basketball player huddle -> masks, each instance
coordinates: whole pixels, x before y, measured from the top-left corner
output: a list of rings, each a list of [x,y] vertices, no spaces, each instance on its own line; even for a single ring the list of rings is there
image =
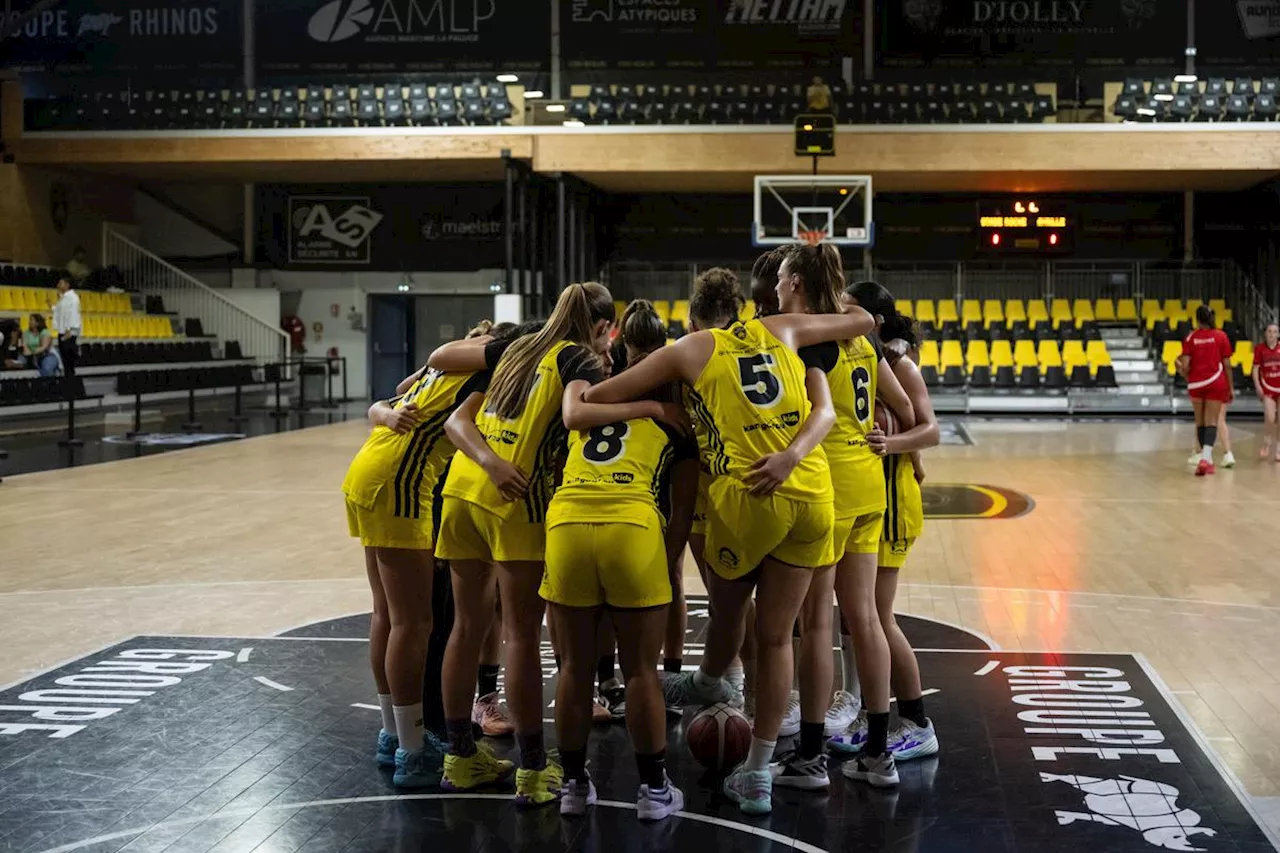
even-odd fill
[[[688,706],[707,708],[689,728],[689,748],[703,763],[728,770],[722,789],[747,814],[768,814],[774,784],[815,791],[828,788],[827,752],[843,757],[842,775],[880,787],[898,784],[896,762],[935,754],[939,744],[924,708],[917,661],[892,612],[899,571],[923,525],[921,451],[938,443],[938,425],[919,371],[912,323],[897,313],[892,295],[874,281],[846,285],[838,250],[826,244],[779,249],[759,257],[751,277],[757,317],[743,322],[744,297],[735,274],[717,267],[698,276],[689,306],[691,333],[670,344],[653,305],[637,299],[617,321],[611,294],[598,283],[574,284],[562,291],[550,319],[517,327],[504,324],[439,348],[393,399],[369,409],[375,426],[344,481],[350,532],[362,542],[374,603],[369,649],[383,717],[375,755],[399,787],[463,792],[512,780],[522,808],[558,802],[563,815],[583,815],[597,797],[586,760],[592,719],[625,717],[640,780],[636,811],[641,820],[661,820],[684,808],[684,796],[666,774],[667,713]],[[681,656],[686,622],[681,563],[689,545],[710,598],[710,624],[700,666],[684,673]],[[560,761],[550,760],[543,742],[541,636],[544,611],[560,671],[554,710]],[[484,648],[494,629],[504,638],[508,722],[497,708]],[[482,733],[515,733],[519,765],[496,756]],[[833,603],[839,603],[842,689],[834,692]],[[595,681],[612,675],[615,648],[624,679],[601,700]],[[898,722],[890,727],[890,693],[898,698]],[[447,560],[448,580],[435,572]]]

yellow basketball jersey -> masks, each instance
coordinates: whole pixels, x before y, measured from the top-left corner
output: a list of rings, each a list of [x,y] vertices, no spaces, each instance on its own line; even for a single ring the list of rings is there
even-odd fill
[[[359,506],[372,508],[381,489],[391,484],[395,490],[394,513],[397,517],[424,518],[430,511],[433,494],[455,450],[444,431],[444,422],[471,393],[486,391],[490,374],[488,370],[475,373],[444,373],[428,368],[393,406],[398,409],[409,403],[416,404],[422,420],[411,432],[399,434],[384,426],[375,427],[350,465],[342,486],[347,497]]]
[[[805,366],[797,354],[771,334],[759,320],[734,323],[726,330],[711,330],[715,344],[714,351],[692,389],[692,410],[695,420],[701,420],[707,434],[704,461],[713,476],[727,475],[741,480],[752,464],[762,456],[786,450],[812,409],[805,392]],[[775,494],[806,502],[832,501],[832,483],[824,451],[819,447],[802,460]]]
[[[915,539],[922,533],[924,518],[922,494],[919,484],[915,479],[914,468],[910,454],[895,454],[884,457],[883,462],[887,501],[883,539],[890,542]]]
[[[667,519],[671,467],[678,459],[691,457],[692,449],[687,442],[651,419],[636,419],[570,433],[562,481],[553,498],[547,518],[548,523],[605,521],[645,524],[655,508]]]
[[[565,385],[577,378],[598,381],[601,375],[585,349],[569,342],[561,342],[552,347],[537,366],[534,382],[524,408],[516,418],[507,420],[486,409],[477,416],[476,424],[495,454],[520,468],[529,479],[529,489],[523,501],[513,502],[504,499],[482,468],[460,451],[456,454],[443,490],[444,495],[468,500],[504,517],[519,510],[528,522],[542,522],[554,491],[557,463],[565,450],[567,434],[560,414]]]
[[[800,356],[808,367],[818,367],[826,373],[837,421],[822,443],[832,475],[836,516],[842,518],[875,512],[885,508],[884,469],[881,458],[872,453],[865,436],[873,429],[879,351],[869,338],[861,337],[851,341],[826,343],[801,350]]]

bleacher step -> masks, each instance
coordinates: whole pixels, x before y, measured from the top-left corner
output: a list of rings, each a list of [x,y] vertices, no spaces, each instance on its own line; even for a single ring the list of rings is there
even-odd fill
[[[1123,386],[1159,384],[1160,377],[1158,372],[1153,369],[1152,370],[1136,371],[1127,371],[1123,372],[1118,369],[1115,374],[1117,384]]]
[[[1144,352],[1140,358],[1128,358],[1112,356],[1112,366],[1117,373],[1124,371],[1128,372],[1137,371],[1154,371],[1158,369],[1155,361],[1149,357],[1149,354]]]

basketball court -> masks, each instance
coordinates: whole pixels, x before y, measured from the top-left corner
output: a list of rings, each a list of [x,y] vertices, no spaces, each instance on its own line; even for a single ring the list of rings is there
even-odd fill
[[[359,546],[347,537],[337,483],[366,430],[359,420],[6,479],[0,531],[10,559],[0,587],[0,682],[0,791],[4,849],[17,851],[302,850],[686,850],[712,846],[727,850],[1208,850],[1274,850],[1280,799],[1280,689],[1273,666],[1280,637],[1272,525],[1280,468],[1257,460],[1249,424],[1235,430],[1239,467],[1197,480],[1184,467],[1190,428],[1170,422],[1022,422],[951,420],[945,445],[927,454],[926,531],[905,572],[899,607],[919,657],[943,751],[935,759],[902,764],[902,787],[888,794],[851,783],[835,773],[827,796],[780,790],[767,820],[744,819],[686,752],[679,723],[672,728],[669,767],[689,799],[682,817],[651,828],[633,821],[635,773],[622,726],[596,727],[589,759],[603,801],[585,821],[562,821],[553,809],[517,815],[509,796],[398,795],[369,756],[377,724],[363,635],[368,604]],[[685,666],[696,665],[706,627],[705,605],[693,599]],[[555,675],[548,646],[544,660],[550,703]]]

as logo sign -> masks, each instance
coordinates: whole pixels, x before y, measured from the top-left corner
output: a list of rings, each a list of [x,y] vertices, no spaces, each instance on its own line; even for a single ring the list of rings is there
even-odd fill
[[[343,41],[360,33],[362,29],[370,23],[375,12],[370,0],[333,0],[320,8],[311,18],[308,25],[308,34],[317,41],[326,43]]]
[[[366,264],[370,262],[370,237],[384,216],[370,208],[368,197],[316,197],[294,196],[289,200],[289,263],[351,263]]]

